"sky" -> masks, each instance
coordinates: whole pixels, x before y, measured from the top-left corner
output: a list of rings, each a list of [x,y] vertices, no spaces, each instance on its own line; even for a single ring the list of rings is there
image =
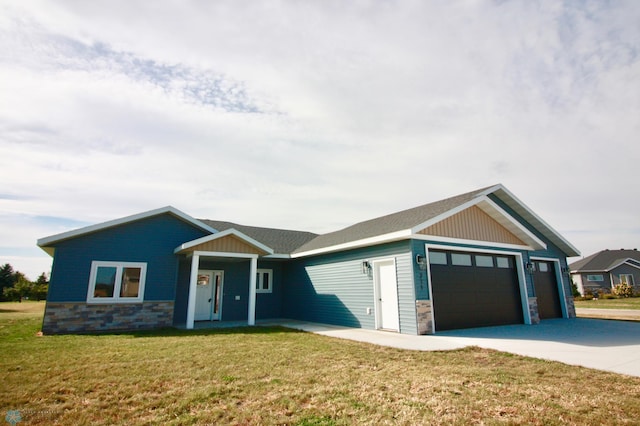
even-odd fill
[[[35,244],[39,238],[169,205],[195,217],[252,225],[326,233],[362,221],[498,183],[503,184],[586,256],[601,250],[640,247],[640,1],[616,1],[346,1],[322,0],[294,1],[80,1],[0,1],[0,264],[8,263],[32,279],[51,269],[51,258]]]

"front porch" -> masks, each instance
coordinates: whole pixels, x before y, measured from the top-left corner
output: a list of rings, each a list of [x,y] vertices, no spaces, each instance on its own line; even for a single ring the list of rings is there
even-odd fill
[[[273,254],[272,249],[234,229],[230,229],[183,244],[175,249],[173,253],[184,257],[188,263],[188,283],[184,283],[186,277],[179,277],[176,300],[183,300],[177,305],[178,310],[186,308],[186,314],[183,320],[180,310],[174,317],[174,324],[183,324],[186,329],[213,327],[217,324],[238,323],[238,312],[243,311],[246,319],[241,325],[255,326],[256,316],[256,304],[259,281],[258,259]],[[231,307],[231,314],[227,313],[225,322],[225,309]]]

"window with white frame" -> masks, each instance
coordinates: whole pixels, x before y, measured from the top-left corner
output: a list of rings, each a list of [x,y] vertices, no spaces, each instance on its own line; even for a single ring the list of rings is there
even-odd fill
[[[143,301],[145,280],[146,276],[146,263],[136,262],[126,262],[92,261],[87,301],[91,303],[135,303]]]
[[[587,275],[587,281],[594,282],[600,282],[604,281],[604,279],[603,275],[599,274],[601,275]]]
[[[256,286],[256,293],[271,293],[273,286],[273,271],[270,269],[257,269]]]
[[[632,286],[634,285],[634,278],[632,274],[620,274],[619,277],[620,284],[626,284]]]

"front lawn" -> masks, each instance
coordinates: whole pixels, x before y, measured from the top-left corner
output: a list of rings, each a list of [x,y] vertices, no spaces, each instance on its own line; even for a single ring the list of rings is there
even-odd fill
[[[41,313],[18,314],[19,309],[0,304],[0,368],[2,372],[0,391],[0,418],[10,411],[21,416],[21,424],[278,424],[311,425],[372,424],[607,424],[636,423],[640,417],[640,379],[477,348],[442,352],[422,352],[392,349],[273,327],[260,327],[202,331],[165,331],[101,335],[36,337],[41,323]]]
[[[609,309],[629,309],[640,310],[640,297],[632,297],[630,298],[609,299],[587,300],[575,300],[575,308],[586,308]]]

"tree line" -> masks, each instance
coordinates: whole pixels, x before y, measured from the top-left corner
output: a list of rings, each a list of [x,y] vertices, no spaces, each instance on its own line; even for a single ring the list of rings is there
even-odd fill
[[[23,273],[14,270],[12,266],[7,263],[0,267],[0,301],[21,301],[26,299],[33,300],[45,300],[47,296],[49,281],[44,271],[36,281],[30,281]]]

